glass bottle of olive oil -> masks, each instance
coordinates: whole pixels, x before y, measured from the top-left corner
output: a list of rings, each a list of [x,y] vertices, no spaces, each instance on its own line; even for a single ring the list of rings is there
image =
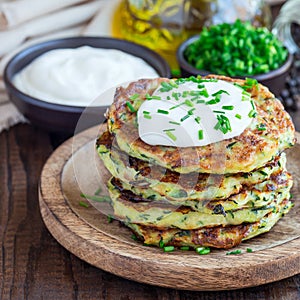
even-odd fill
[[[173,75],[179,74],[178,66],[176,60],[176,51],[179,45],[190,36],[200,34],[202,27],[222,22],[233,23],[238,17],[243,21],[247,20],[252,22],[256,26],[268,25],[268,15],[265,10],[266,6],[263,0],[246,0],[242,1],[238,0],[121,0],[120,4],[115,13],[113,23],[113,34],[114,36],[138,43],[148,47],[161,54],[169,63],[171,67]]]
[[[216,0],[123,0],[115,13],[113,25],[113,32],[114,36],[130,40],[148,47],[160,53],[170,64],[173,74],[176,75],[178,68],[175,55],[176,50],[180,43],[190,36],[199,33],[202,27],[210,25],[211,16],[216,13]]]

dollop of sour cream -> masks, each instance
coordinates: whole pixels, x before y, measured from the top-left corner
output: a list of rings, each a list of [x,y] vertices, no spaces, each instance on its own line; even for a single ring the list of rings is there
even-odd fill
[[[242,89],[242,87],[223,80],[194,78],[194,80],[189,79],[183,80],[173,80],[161,84],[148,99],[143,102],[137,112],[139,136],[146,143],[152,145],[160,145],[182,147],[203,146],[240,135],[251,123],[256,114],[256,110],[250,94]]]
[[[86,106],[102,93],[111,88],[120,85],[125,82],[132,81],[142,78],[155,78],[159,76],[155,70],[142,59],[119,50],[111,49],[101,49],[88,46],[84,46],[76,48],[58,49],[52,50],[38,57],[16,75],[13,80],[16,87],[23,92],[33,97],[48,102],[67,105]],[[103,97],[101,105],[110,105],[113,99]]]

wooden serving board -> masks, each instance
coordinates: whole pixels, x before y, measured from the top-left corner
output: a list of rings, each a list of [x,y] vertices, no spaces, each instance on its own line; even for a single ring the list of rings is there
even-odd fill
[[[166,253],[155,247],[147,247],[131,238],[131,232],[116,220],[109,224],[107,215],[111,213],[111,207],[106,203],[100,203],[93,201],[88,202],[88,207],[80,206],[79,201],[88,201],[80,196],[81,193],[92,195],[100,187],[105,194],[105,183],[109,175],[102,164],[95,150],[95,141],[100,131],[104,130],[104,126],[92,128],[77,135],[60,146],[47,161],[42,171],[39,192],[40,208],[43,219],[48,229],[61,245],[83,260],[95,266],[119,276],[140,282],[179,289],[196,290],[218,290],[243,288],[273,282],[300,273],[300,182],[299,178],[300,160],[300,144],[287,151],[288,157],[288,168],[294,178],[294,184],[293,191],[295,206],[285,217],[278,222],[270,232],[243,243],[235,249],[243,250],[241,254],[235,255],[225,255],[229,250],[213,250],[209,255],[199,255],[194,251],[177,251]],[[251,248],[254,252],[248,253],[246,248]],[[297,132],[298,141],[300,136]]]

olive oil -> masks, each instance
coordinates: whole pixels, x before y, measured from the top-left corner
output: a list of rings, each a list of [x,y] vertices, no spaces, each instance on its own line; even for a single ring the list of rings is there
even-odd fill
[[[169,63],[175,76],[178,72],[178,68],[176,60],[176,51],[180,43],[192,35],[200,33],[202,27],[209,25],[210,20],[216,9],[216,0],[150,0],[146,1],[140,0],[129,0],[121,2],[115,13],[113,23],[113,36],[123,38],[146,46],[160,53]]]

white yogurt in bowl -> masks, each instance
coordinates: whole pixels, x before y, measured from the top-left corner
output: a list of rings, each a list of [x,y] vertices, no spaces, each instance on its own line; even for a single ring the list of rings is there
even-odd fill
[[[50,50],[35,59],[27,66],[14,76],[13,83],[20,91],[33,97],[47,102],[65,105],[76,106],[87,106],[100,95],[111,88],[120,85],[125,82],[137,80],[143,78],[152,78],[159,77],[158,72],[141,58],[132,55],[116,49],[95,48],[90,46],[82,46],[77,48],[67,48]],[[111,104],[112,100],[104,96],[101,105],[105,106]]]

